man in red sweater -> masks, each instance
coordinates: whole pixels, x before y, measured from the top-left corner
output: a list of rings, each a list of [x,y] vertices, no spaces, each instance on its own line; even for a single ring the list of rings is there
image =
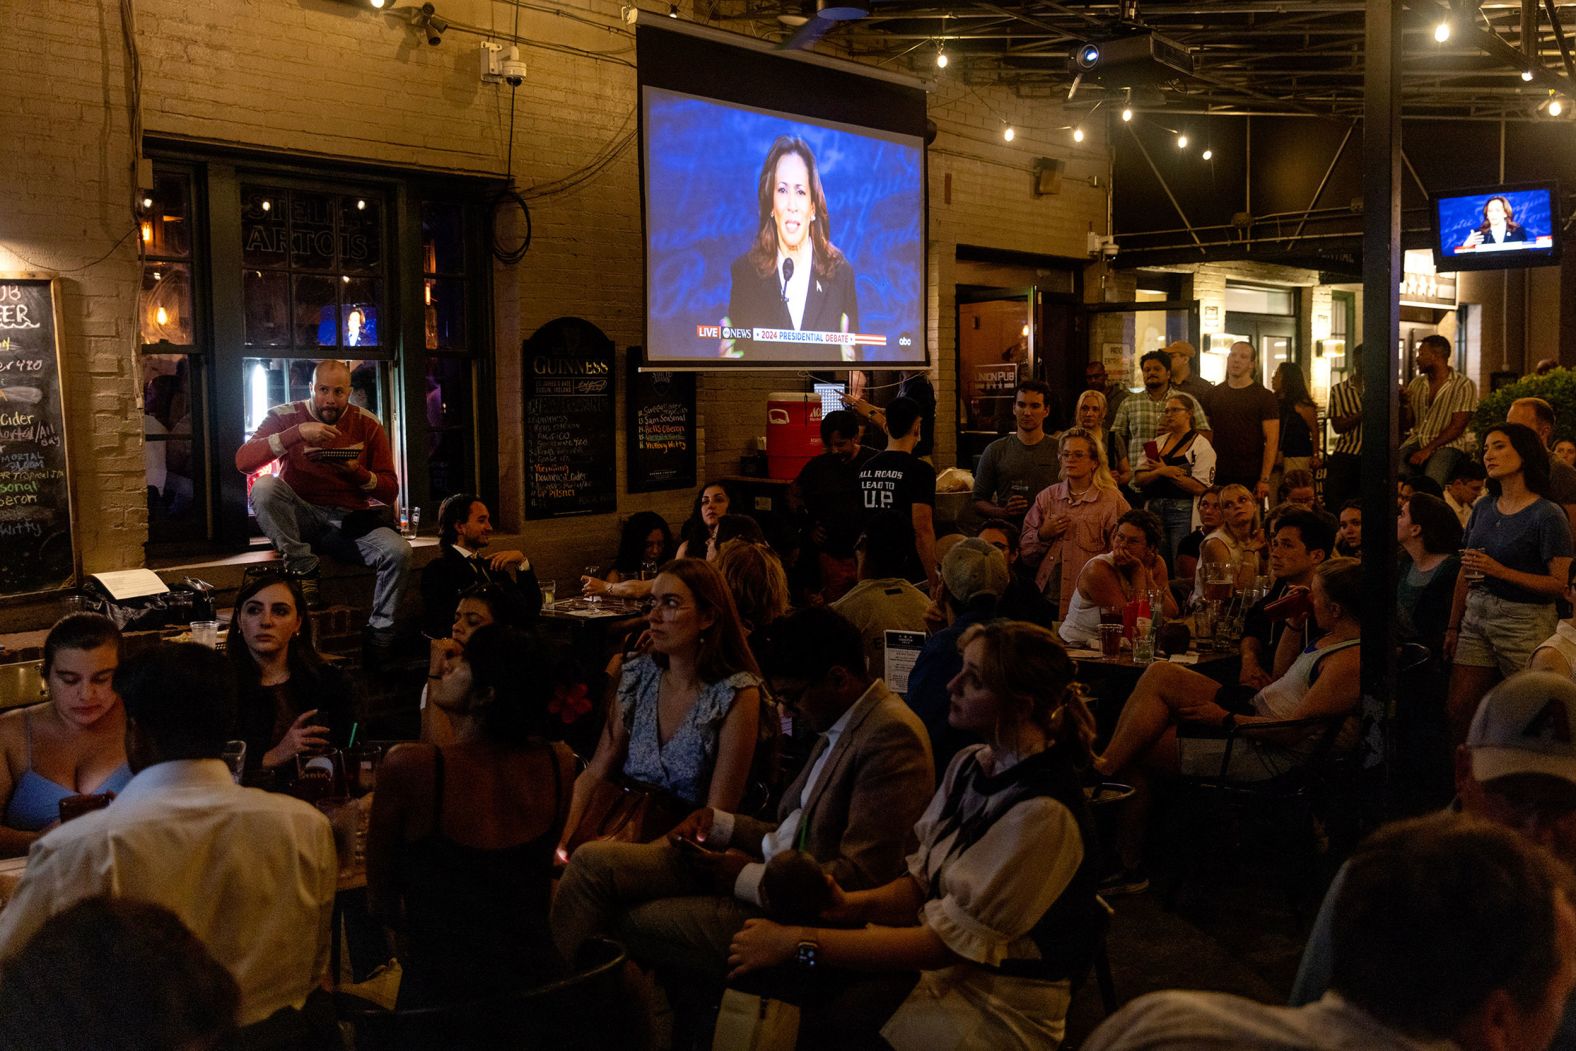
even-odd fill
[[[279,459],[284,462],[279,476],[260,476],[252,486],[251,499],[260,527],[284,558],[286,571],[300,580],[311,604],[316,604],[317,548],[375,568],[377,577],[366,637],[369,656],[382,657],[394,641],[394,617],[408,577],[411,548],[379,513],[398,499],[398,483],[390,443],[378,419],[349,402],[351,379],[349,367],[340,360],[319,362],[313,376],[312,398],[273,407],[257,431],[236,453],[235,466],[248,475]]]

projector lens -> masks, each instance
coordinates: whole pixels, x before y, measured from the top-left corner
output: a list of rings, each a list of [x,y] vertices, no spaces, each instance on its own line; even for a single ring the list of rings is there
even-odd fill
[[[1080,60],[1083,65],[1091,67],[1097,63],[1100,56],[1100,52],[1098,47],[1092,44],[1087,44],[1080,50]]]

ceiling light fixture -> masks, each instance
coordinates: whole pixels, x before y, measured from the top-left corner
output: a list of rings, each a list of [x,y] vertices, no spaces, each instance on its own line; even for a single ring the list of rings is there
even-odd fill
[[[673,19],[679,19],[679,8],[677,2],[669,4],[668,16]]]
[[[1452,32],[1452,26],[1450,21],[1447,19],[1438,23],[1434,30],[1433,37],[1436,42],[1442,44],[1449,40]]]
[[[369,0],[370,5],[373,9],[380,10],[384,8],[387,0]]]

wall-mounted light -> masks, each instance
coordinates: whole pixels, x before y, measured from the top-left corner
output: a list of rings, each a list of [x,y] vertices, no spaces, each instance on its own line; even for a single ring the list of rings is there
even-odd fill
[[[679,19],[679,8],[677,3],[669,3],[668,17],[675,19]]]
[[[1015,139],[1016,135],[1015,129],[1011,125],[1004,122],[1004,127],[1002,133],[1004,141],[1011,143]]]

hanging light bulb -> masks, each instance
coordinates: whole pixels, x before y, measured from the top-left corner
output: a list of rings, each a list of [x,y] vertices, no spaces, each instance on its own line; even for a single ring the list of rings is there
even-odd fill
[[[1449,40],[1452,32],[1452,27],[1449,19],[1439,22],[1435,27],[1433,36],[1436,42],[1442,44]]]
[[[938,47],[938,51],[936,56],[935,63],[938,68],[946,68],[949,63],[949,59],[943,47]]]
[[[1201,155],[1202,159],[1206,161],[1212,160],[1213,152],[1211,148],[1206,148]]]
[[[1073,140],[1079,143],[1083,142],[1085,138],[1085,133],[1081,126],[1078,126],[1073,129]]]
[[[1011,125],[1006,125],[1002,133],[1004,141],[1009,142],[1014,141],[1016,135],[1015,130]]]
[[[1563,104],[1560,99],[1556,97],[1550,100],[1547,107],[1548,114],[1552,117],[1559,117],[1563,111]]]
[[[1125,106],[1122,110],[1120,115],[1123,122],[1130,122],[1133,116],[1133,112],[1130,106]]]
[[[1188,145],[1188,138],[1185,132],[1177,134],[1176,144],[1179,149],[1185,149]]]
[[[1524,69],[1521,73],[1521,79],[1525,82],[1531,82],[1534,77],[1534,72],[1530,69]]]

